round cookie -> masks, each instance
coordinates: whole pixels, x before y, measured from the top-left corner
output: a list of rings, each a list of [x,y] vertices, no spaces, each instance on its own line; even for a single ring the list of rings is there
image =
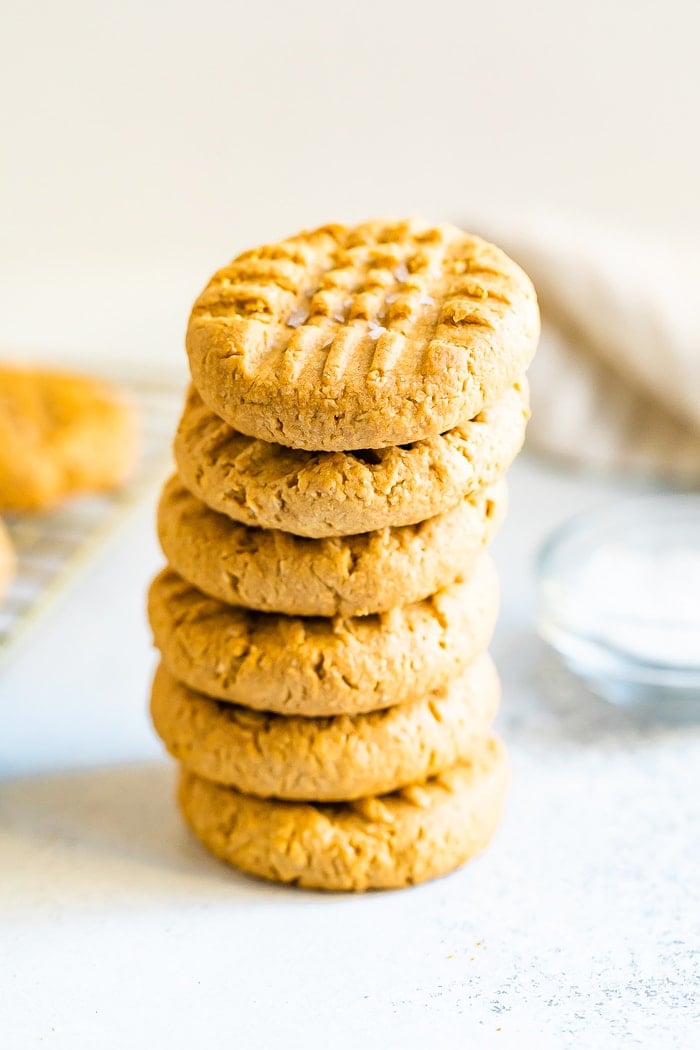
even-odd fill
[[[200,593],[170,569],[156,576],[149,593],[149,617],[156,645],[170,674],[200,693],[247,707],[289,715],[319,716],[362,713],[413,700],[443,686],[488,647],[498,612],[498,581],[492,560],[484,553],[476,560],[468,581],[460,581],[422,601],[375,616],[330,619],[290,617],[227,606]]]
[[[70,495],[108,490],[120,484],[133,466],[136,448],[136,426],[133,412],[112,387],[94,379],[48,370],[0,365],[0,510],[37,511],[51,508]]]
[[[301,538],[281,531],[252,528],[208,509],[173,477],[165,485],[158,508],[158,530],[161,546],[172,569],[204,593],[223,602],[261,611],[307,616],[352,616],[378,613],[422,599],[453,582],[458,575],[466,576],[476,557],[491,538],[505,513],[506,493],[503,481],[443,514],[416,525],[364,533],[357,536],[322,539]]]
[[[247,525],[276,529],[311,538],[358,534],[387,527],[415,524],[456,506],[462,499],[501,479],[522,446],[529,413],[528,386],[523,377],[476,417],[444,433],[405,447],[397,446],[359,452],[303,452],[253,439],[234,431],[207,407],[191,387],[173,446],[179,474],[190,491],[213,509]]]
[[[390,792],[436,775],[468,758],[478,738],[483,740],[496,713],[500,692],[498,676],[489,655],[483,654],[457,678],[433,693],[412,702],[368,714],[317,719],[266,714],[208,698],[177,682],[161,664],[155,675],[151,697],[151,714],[154,726],[172,756],[195,774],[250,795],[290,800],[342,801]]]
[[[16,561],[13,547],[8,533],[2,521],[0,519],[0,604],[2,601],[8,586],[15,572]]]
[[[366,449],[411,442],[444,432],[481,411],[523,373],[534,354],[540,332],[535,290],[526,274],[498,248],[451,225],[429,226],[418,221],[376,220],[354,227],[328,226],[246,252],[215,274],[192,308],[186,341],[193,381],[210,408],[242,433],[295,448],[333,450]]]
[[[183,770],[177,799],[191,831],[213,854],[243,871],[265,879],[315,889],[345,891],[400,888],[446,874],[482,852],[495,833],[503,809],[508,781],[508,768],[505,750],[498,738],[491,737],[476,745],[471,758],[431,779],[392,794],[336,804],[315,804],[262,800],[210,782]]]

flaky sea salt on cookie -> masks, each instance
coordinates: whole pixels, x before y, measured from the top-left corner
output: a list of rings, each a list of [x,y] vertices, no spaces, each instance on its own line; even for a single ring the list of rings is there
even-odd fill
[[[194,383],[210,409],[242,433],[291,447],[310,450],[370,449],[413,442],[443,432],[474,416],[501,395],[529,365],[540,333],[535,289],[523,271],[498,248],[451,225],[430,226],[416,221],[375,220],[356,227],[328,226],[246,252],[216,274],[193,306],[187,336],[187,349]]]
[[[262,800],[210,782],[183,770],[179,788],[179,805],[194,835],[217,857],[254,876],[313,889],[348,891],[400,888],[444,875],[481,853],[492,839],[500,820],[508,784],[508,766],[504,747],[495,736],[476,745],[470,758],[433,778],[389,795],[336,804],[315,804]]]
[[[484,739],[495,716],[500,694],[498,677],[491,659],[485,653],[443,688],[407,703],[369,714],[323,718],[290,717],[263,713],[207,698],[176,681],[161,664],[154,679],[151,700],[151,714],[155,728],[171,755],[199,776],[255,796],[292,800],[341,801],[394,791],[437,774],[468,758],[478,741]]]

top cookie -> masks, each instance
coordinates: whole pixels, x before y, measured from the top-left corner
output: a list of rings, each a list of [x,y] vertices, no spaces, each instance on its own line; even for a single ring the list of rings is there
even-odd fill
[[[525,370],[534,353],[539,333],[539,316],[534,288],[524,272],[498,248],[451,225],[428,226],[418,222],[378,220],[355,227],[328,226],[244,253],[215,275],[193,306],[187,334],[187,349],[194,383],[210,408],[241,433],[294,448],[336,451],[400,445],[444,432],[493,402]]]

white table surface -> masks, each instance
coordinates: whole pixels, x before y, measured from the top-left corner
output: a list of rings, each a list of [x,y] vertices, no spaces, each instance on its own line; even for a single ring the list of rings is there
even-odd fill
[[[237,875],[207,856],[181,826],[172,801],[173,774],[146,720],[147,683],[154,662],[143,612],[143,589],[159,561],[149,500],[0,673],[0,1047],[14,1050],[43,1045],[61,1050],[217,1047],[255,1048],[460,1047],[689,1047],[698,1012],[698,858],[700,734],[695,728],[648,728],[592,698],[558,669],[533,634],[531,566],[533,549],[553,524],[575,510],[607,499],[620,486],[561,475],[523,458],[512,471],[511,513],[495,547],[503,584],[503,608],[494,648],[505,685],[500,726],[511,749],[513,780],[507,814],[498,838],[485,856],[452,877],[409,891],[353,897],[329,896],[265,885]]]

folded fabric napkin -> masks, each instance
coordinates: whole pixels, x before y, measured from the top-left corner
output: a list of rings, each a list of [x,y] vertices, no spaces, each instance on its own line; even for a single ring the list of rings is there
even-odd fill
[[[601,231],[540,220],[512,233],[488,226],[482,234],[503,246],[531,275],[539,294],[543,326],[541,345],[530,373],[533,415],[527,440],[539,451],[580,464],[660,476],[670,483],[692,486],[700,485],[700,257],[633,242]]]

